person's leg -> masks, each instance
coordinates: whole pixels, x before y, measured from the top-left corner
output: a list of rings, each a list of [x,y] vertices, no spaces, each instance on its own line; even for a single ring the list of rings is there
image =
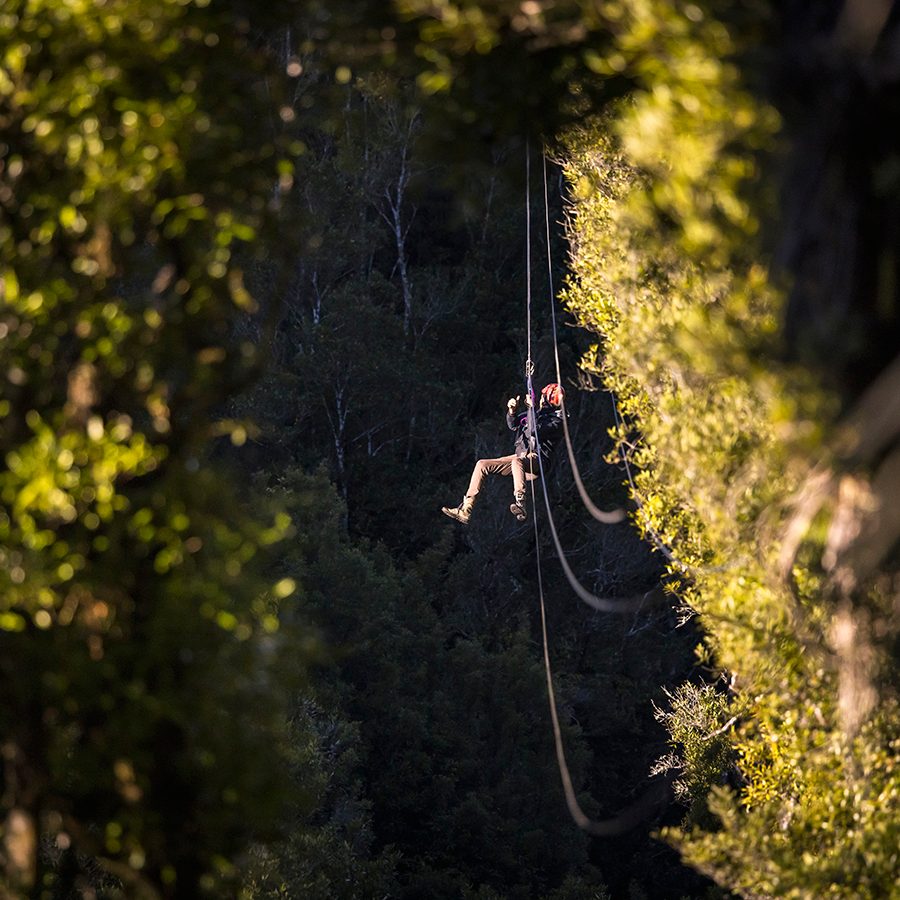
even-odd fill
[[[527,517],[527,512],[525,504],[525,482],[535,480],[538,476],[534,470],[536,462],[532,459],[516,458],[512,465],[512,471],[514,491],[514,501],[509,508],[511,513],[520,521],[525,521]]]
[[[509,456],[500,458],[479,460],[474,467],[467,492],[459,506],[454,508],[442,507],[442,513],[464,524],[468,524],[477,497],[483,484],[484,478],[488,475],[509,475],[511,471],[511,465],[516,456]]]
[[[477,496],[487,475],[496,475],[507,476],[512,471],[515,480],[515,471],[513,467],[518,459],[513,455],[492,459],[482,459],[477,462],[473,470],[466,496],[473,498]]]
[[[516,456],[511,463],[511,471],[513,483],[514,496],[524,495],[525,479],[525,459]]]

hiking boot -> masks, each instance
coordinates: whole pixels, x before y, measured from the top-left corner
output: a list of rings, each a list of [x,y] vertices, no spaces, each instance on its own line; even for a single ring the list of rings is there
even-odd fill
[[[462,524],[468,524],[470,519],[473,507],[476,499],[467,495],[463,499],[458,507],[452,508],[442,507],[442,512],[449,517],[454,519]]]
[[[527,520],[527,511],[525,505],[525,491],[521,491],[514,494],[514,501],[509,508],[510,512],[515,516],[518,521],[523,522]]]

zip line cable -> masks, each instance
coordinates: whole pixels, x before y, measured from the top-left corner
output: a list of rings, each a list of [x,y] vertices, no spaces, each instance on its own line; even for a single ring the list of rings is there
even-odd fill
[[[554,736],[555,752],[567,807],[574,822],[583,830],[595,836],[613,836],[623,833],[638,824],[668,793],[668,783],[662,783],[649,791],[637,802],[616,816],[602,821],[593,820],[582,810],[575,793],[565,755],[551,668],[538,527],[536,512],[536,495],[533,478],[530,483],[533,517],[545,677]],[[528,215],[526,223],[527,331],[528,359],[526,365],[526,384],[529,398],[533,398],[532,365],[530,356],[531,340],[531,242],[529,193],[530,181],[530,158],[526,141],[526,208]],[[545,501],[557,549],[566,571],[570,573],[553,525],[543,474],[536,418],[533,403],[528,410],[529,424],[538,443],[537,452]]]
[[[565,755],[551,669],[537,516],[535,487],[533,478],[530,483],[533,516],[544,664],[548,698],[553,728],[556,757],[568,810],[574,822],[583,830],[595,836],[614,836],[626,832],[644,820],[671,795],[671,775],[651,786],[641,798],[614,817],[598,821],[586,816],[577,800]],[[564,573],[578,596],[595,609],[620,612],[631,610],[643,603],[651,591],[640,597],[625,599],[600,598],[585,590],[572,572],[558,537],[549,499],[541,453],[537,420],[533,402],[528,409],[528,424],[535,441],[544,503],[553,539]],[[534,401],[532,378],[534,367],[531,356],[531,226],[530,203],[530,161],[529,146],[526,140],[526,211],[527,340],[528,356],[525,369],[528,398]],[[557,381],[561,381],[550,246],[549,209],[545,154],[542,155],[548,270],[550,290],[552,328]],[[598,521],[612,523],[609,517],[625,511],[617,510],[605,513],[591,502],[581,482],[565,417],[564,399],[561,399],[564,431],[571,466],[584,505]],[[664,543],[655,530],[645,522],[644,527],[656,546],[670,562],[690,572],[713,572],[727,570],[727,566],[700,568],[682,563]],[[621,453],[634,500],[642,509],[627,454],[623,449]],[[611,393],[616,428],[621,434],[623,423],[618,412],[615,395]],[[732,621],[712,613],[711,618]],[[745,623],[732,622],[747,627]]]
[[[605,524],[615,524],[624,521],[627,515],[625,510],[621,508],[605,511],[595,505],[585,488],[575,456],[567,421],[564,393],[561,399],[564,435],[569,459],[576,486],[585,507],[594,519]],[[555,309],[556,304],[555,297],[551,251],[548,190],[547,177],[546,155],[542,153],[542,164],[545,220],[546,246],[554,354],[557,382],[562,383],[561,367],[559,358]]]

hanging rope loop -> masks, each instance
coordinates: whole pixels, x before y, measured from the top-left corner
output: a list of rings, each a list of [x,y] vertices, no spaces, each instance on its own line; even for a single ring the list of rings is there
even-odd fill
[[[588,833],[598,836],[609,836],[624,833],[644,819],[668,796],[668,785],[660,785],[648,791],[642,799],[614,817],[600,821],[589,818],[583,811],[578,801],[566,760],[553,683],[549,652],[539,533],[537,519],[535,483],[533,479],[530,484],[544,661],[547,690],[553,728],[556,757],[566,803],[571,816],[577,825]],[[540,450],[540,442],[532,380],[534,366],[531,356],[531,239],[529,194],[530,160],[526,143],[526,218],[527,334],[526,385],[531,402],[528,409],[528,426],[537,459],[546,512],[557,553],[567,578],[579,597],[595,609],[620,612],[634,609],[647,598],[611,599],[597,597],[584,589],[576,579],[569,566],[557,534],[548,495]],[[554,319],[554,346],[558,374],[559,368]]]

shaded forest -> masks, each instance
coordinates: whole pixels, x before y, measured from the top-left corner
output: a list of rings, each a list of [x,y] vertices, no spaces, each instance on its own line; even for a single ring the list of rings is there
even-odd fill
[[[0,12],[0,374],[0,784],[0,897],[643,899],[890,897],[898,879],[897,547],[898,151],[887,135],[898,105],[898,13],[893,3],[519,2],[181,2],[129,0],[54,5],[14,0]],[[440,506],[459,502],[475,460],[512,452],[505,401],[524,392],[529,349],[536,385],[561,380],[573,454],[592,500],[628,516],[614,525],[595,520],[583,505],[563,446],[545,481],[564,556],[587,592],[633,601],[612,613],[583,604],[565,579],[540,493],[524,524],[509,514],[510,479],[491,479],[467,527],[441,516]],[[565,804],[545,683],[540,601],[545,602],[553,685],[574,792],[585,815],[601,823],[634,809],[636,822],[602,838],[578,828]]]

